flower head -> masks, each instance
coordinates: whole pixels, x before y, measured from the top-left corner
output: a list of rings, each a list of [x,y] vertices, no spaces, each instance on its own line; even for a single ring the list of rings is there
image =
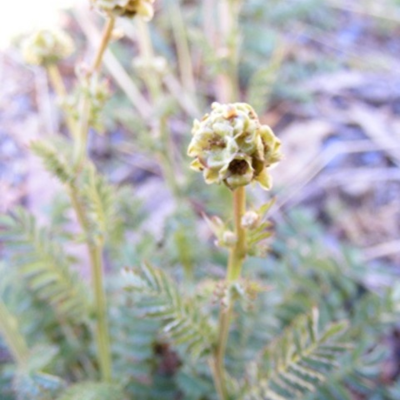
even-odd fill
[[[36,32],[27,38],[22,45],[22,53],[25,60],[28,64],[37,65],[45,65],[54,64],[66,58],[72,54],[74,50],[74,44],[72,39],[68,34],[63,31],[54,29],[44,29]]]
[[[109,15],[126,17],[131,18],[135,17],[137,15],[148,21],[152,19],[154,14],[154,10],[153,6],[154,0],[91,0],[95,7],[101,11]]]
[[[272,185],[271,177],[268,172],[268,168],[279,161],[281,157],[279,140],[267,125],[261,125],[257,115],[251,106],[245,103],[224,104],[214,103],[210,114],[206,114],[201,121],[195,120],[192,131],[193,137],[188,149],[188,155],[195,158],[191,165],[192,169],[203,172],[206,183],[223,183],[233,190],[238,187],[247,185],[255,180],[265,189],[270,189]]]

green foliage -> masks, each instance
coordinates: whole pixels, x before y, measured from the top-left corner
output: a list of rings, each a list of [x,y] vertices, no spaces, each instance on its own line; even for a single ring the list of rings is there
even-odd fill
[[[332,368],[338,365],[337,360],[339,355],[347,350],[348,346],[343,344],[343,340],[339,335],[346,327],[347,323],[336,323],[319,333],[318,324],[318,313],[316,308],[311,315],[299,317],[281,336],[272,342],[263,352],[259,360],[254,363],[252,372],[253,376],[249,377],[249,387],[245,390],[244,399],[248,400],[255,399],[278,400],[300,398],[307,392],[315,391],[317,384],[325,381],[328,374]]]
[[[240,367],[243,356],[234,349],[239,347],[258,349],[267,340],[272,340],[282,328],[290,325],[294,320],[315,305],[319,307],[322,326],[333,320],[348,319],[351,323],[345,339],[353,344],[353,350],[342,358],[341,368],[329,374],[329,379],[315,394],[306,397],[321,400],[335,400],[340,392],[343,398],[351,398],[351,388],[357,388],[357,392],[367,395],[372,392],[386,392],[379,384],[379,375],[387,355],[387,348],[383,341],[383,336],[397,320],[399,311],[397,290],[390,290],[382,288],[378,291],[371,290],[365,283],[369,274],[377,274],[381,280],[389,282],[394,280],[389,268],[379,267],[374,268],[364,263],[357,251],[338,243],[333,247],[324,242],[325,233],[322,226],[316,223],[311,214],[303,210],[290,213],[285,224],[281,221],[272,248],[273,256],[258,266],[255,259],[252,267],[263,275],[268,282],[272,290],[260,296],[252,311],[239,315],[238,331],[234,333],[230,352],[233,358],[230,362],[231,368]],[[250,361],[254,356],[252,352],[246,352],[245,358]],[[274,313],[264,313],[273,307]]]
[[[32,398],[29,393],[34,393],[38,397],[51,398],[56,382],[63,383],[59,379],[41,372],[50,365],[53,370],[58,369],[61,364],[53,362],[59,354],[58,347],[64,345],[63,341],[58,337],[58,330],[54,323],[54,314],[48,305],[35,300],[33,294],[27,290],[21,279],[17,280],[17,269],[8,270],[4,265],[0,265],[0,274],[2,278],[0,282],[0,351],[2,355],[0,363],[0,394],[6,399],[15,397],[10,395],[15,392],[22,398]],[[57,342],[57,346],[49,345],[51,338],[47,335],[50,330],[51,335]],[[66,358],[61,362],[70,362],[74,355]],[[9,355],[1,342],[2,338],[5,342]],[[47,343],[44,345],[37,345],[37,343]],[[11,356],[15,363],[11,364]],[[32,348],[31,343],[36,343]],[[66,351],[70,351],[69,346]]]
[[[111,249],[115,249],[122,245],[125,245],[126,235],[135,231],[140,228],[141,223],[144,221],[147,215],[140,200],[135,197],[135,191],[132,186],[124,185],[117,188],[114,187],[109,182],[109,185],[113,187],[114,195],[113,203],[114,211],[113,220],[111,226],[113,229],[112,234],[108,234],[111,245]]]
[[[16,400],[54,400],[55,398],[61,391],[65,387],[65,383],[60,378],[47,374],[39,372],[24,372],[17,374],[14,383],[16,394]]]
[[[5,231],[1,237],[16,248],[14,255],[14,262],[19,268],[23,276],[27,279],[29,286],[39,297],[53,306],[61,316],[80,321],[88,315],[89,307],[87,291],[77,273],[72,270],[72,263],[73,259],[65,254],[61,244],[57,242],[46,228],[38,227],[34,217],[22,209],[17,209],[12,216],[4,216],[1,220],[1,225]]]
[[[144,319],[137,311],[131,298],[124,293],[124,296],[119,298],[118,303],[112,308],[110,316],[111,335],[113,346],[113,352],[115,356],[115,370],[117,374],[124,375],[129,382],[144,382],[151,381],[151,376],[155,363],[154,359],[155,355],[154,349],[158,338],[158,334],[160,327],[159,321],[148,319]]]
[[[27,345],[24,338],[21,334],[20,329],[17,318],[10,312],[5,304],[0,297],[0,332],[6,343],[14,359],[18,362],[23,362],[26,357],[28,353]]]
[[[211,378],[205,369],[199,372],[189,366],[184,367],[186,368],[181,369],[177,375],[176,380],[177,384],[185,399],[186,400],[197,400],[205,398],[211,398],[214,390],[211,380]]]
[[[208,248],[200,243],[198,243],[198,225],[197,227],[198,220],[193,210],[186,206],[183,206],[166,220],[164,231],[165,243],[164,242],[165,249],[164,253],[168,254],[170,259],[168,260],[170,265],[181,265],[187,279],[192,279],[194,275],[194,271],[196,262],[201,259],[207,254]],[[192,246],[192,243],[197,243],[197,246]],[[161,261],[165,261],[165,255]]]
[[[350,399],[349,386],[366,395],[372,391],[379,393],[378,400],[391,399],[386,389],[377,387],[377,379],[386,356],[384,344],[376,345],[371,353],[371,344],[379,341],[382,334],[396,321],[398,314],[398,298],[392,292],[374,293],[365,286],[364,279],[369,267],[358,261],[357,253],[346,247],[341,247],[336,251],[329,250],[322,242],[323,231],[306,212],[292,213],[287,223],[281,223],[272,247],[274,256],[266,262],[253,258],[248,261],[253,280],[267,279],[269,290],[250,301],[245,309],[239,308],[228,347],[227,364],[236,381],[240,382],[241,373],[262,350],[267,342],[273,343],[266,348],[278,348],[279,344],[273,341],[286,328],[289,335],[289,326],[298,326],[297,318],[304,323],[308,319],[300,316],[316,303],[320,306],[322,325],[344,318],[352,321],[350,329],[346,333],[344,341],[354,343],[354,348],[346,355],[342,356],[342,367],[330,372],[327,381],[314,393],[304,399],[334,400],[340,392],[343,399]],[[140,400],[161,399],[174,400],[180,391],[189,399],[211,399],[213,394],[211,376],[199,362],[192,365],[185,357],[183,350],[190,347],[190,341],[178,347],[181,366],[171,370],[171,376],[164,376],[159,372],[165,355],[159,356],[155,350],[160,342],[159,332],[175,321],[196,321],[187,325],[197,331],[192,338],[208,338],[202,345],[208,353],[216,337],[207,335],[193,313],[192,305],[198,298],[184,296],[173,281],[166,276],[166,271],[145,265],[141,270],[129,273],[124,282],[133,292],[132,297],[119,295],[119,303],[113,296],[110,325],[112,330],[115,377],[121,377],[129,394]],[[201,304],[206,304],[211,295],[200,283]],[[266,368],[265,359],[257,372],[265,384]],[[296,234],[304,225],[310,227],[304,240]],[[173,330],[166,334],[174,341],[183,337]],[[319,365],[317,372],[325,377],[325,365]],[[381,278],[389,273],[379,269]],[[196,315],[202,317],[203,312],[197,310]],[[310,384],[322,383],[311,379]],[[54,355],[58,360],[62,353]],[[152,318],[144,319],[145,314]]]
[[[58,400],[122,400],[126,399],[125,395],[121,389],[118,385],[105,383],[91,382],[85,382],[77,384],[70,387],[55,399]]]
[[[163,270],[151,266],[147,264],[143,264],[139,272],[127,269],[124,272],[125,282],[124,286],[128,289],[132,290],[140,294],[140,301],[137,306],[145,316],[147,316],[160,319],[163,323],[162,331],[177,345],[184,345],[186,351],[195,358],[209,353],[214,343],[215,337],[215,333],[214,328],[195,303],[189,299],[182,297],[177,287]]]

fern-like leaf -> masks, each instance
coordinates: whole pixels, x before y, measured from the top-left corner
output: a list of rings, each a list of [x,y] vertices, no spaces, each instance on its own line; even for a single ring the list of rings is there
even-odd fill
[[[4,339],[13,357],[17,362],[22,363],[27,357],[28,352],[28,348],[24,338],[21,333],[19,328],[17,319],[8,309],[0,297],[0,334]]]
[[[138,304],[144,315],[162,320],[163,322],[163,332],[177,345],[184,345],[186,351],[196,358],[209,352],[215,340],[215,330],[208,319],[204,316],[193,301],[183,298],[174,282],[162,270],[146,264],[141,267],[141,271],[136,271],[125,269],[124,274],[126,281],[126,288],[134,291],[140,295],[140,300]]]
[[[65,387],[65,382],[58,377],[40,372],[22,372],[17,374],[13,384],[16,395],[16,400],[53,400]]]
[[[347,325],[344,321],[332,325],[320,334],[318,327],[318,312],[315,308],[310,315],[299,317],[290,327],[286,329],[282,336],[268,346],[262,353],[257,365],[247,369],[253,371],[243,397],[244,400],[289,400],[301,398],[306,393],[313,392],[320,383],[324,382],[329,371],[337,365],[337,358],[348,349],[348,345],[342,343],[339,333],[343,332]]]
[[[39,141],[36,141],[31,144],[30,148],[37,156],[41,158],[46,169],[53,175],[59,179],[62,183],[66,184],[71,183],[74,179],[74,175],[73,171],[71,167],[68,163],[63,154],[58,151],[52,146],[50,144]]]
[[[15,211],[13,216],[3,217],[0,222],[5,231],[0,236],[11,244],[17,247],[14,253],[16,263],[20,266],[20,270],[28,282],[31,289],[42,299],[50,303],[62,316],[77,320],[81,320],[87,314],[89,307],[86,293],[87,291],[78,275],[70,269],[71,260],[64,252],[61,245],[55,241],[47,229],[38,227],[34,217],[20,207]]]
[[[85,201],[87,209],[87,214],[89,219],[90,229],[92,237],[102,240],[104,240],[106,236],[110,236],[114,230],[117,222],[115,194],[116,189],[107,182],[104,177],[97,173],[95,167],[91,164],[89,164],[85,171],[85,182],[83,186],[82,195]]]

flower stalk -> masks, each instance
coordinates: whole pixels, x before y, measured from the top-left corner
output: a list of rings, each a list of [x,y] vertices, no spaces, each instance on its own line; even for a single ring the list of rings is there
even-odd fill
[[[90,231],[86,216],[79,197],[79,193],[73,183],[69,187],[71,201],[81,228],[85,235],[86,239],[91,269],[92,282],[95,302],[96,324],[96,336],[98,359],[102,380],[109,382],[112,377],[112,367],[110,347],[110,342],[107,313],[107,304],[104,286],[104,281],[103,277],[104,273],[103,256],[103,245],[102,241],[93,241],[90,237]],[[75,166],[79,172],[85,159],[87,154],[87,142],[89,126],[90,97],[83,95],[80,102],[80,118],[77,138],[75,142],[75,157]],[[109,43],[115,23],[115,18],[110,16],[105,25],[101,41],[92,65],[85,78],[88,82],[100,68],[103,57]]]
[[[246,211],[246,186],[256,181],[263,189],[269,190],[272,186],[272,179],[269,173],[269,168],[280,160],[281,156],[279,139],[275,136],[270,127],[261,124],[256,113],[250,105],[243,103],[222,104],[214,103],[211,112],[207,114],[200,120],[195,120],[192,131],[193,137],[188,149],[188,155],[194,158],[190,168],[203,173],[206,184],[225,184],[232,192],[233,200],[234,232],[227,230],[225,224],[221,221],[211,221],[220,244],[227,245],[230,249],[226,278],[226,284],[228,289],[240,279],[243,262],[247,254],[247,243],[246,230],[257,227],[258,214],[245,217]],[[221,400],[226,400],[228,395],[226,385],[224,360],[234,305],[232,298],[226,307],[221,308],[219,320],[218,337],[213,356],[212,366],[215,384]],[[228,241],[226,234],[230,234]]]
[[[114,28],[115,24],[115,18],[113,17],[109,17],[105,25],[102,36],[100,44],[91,68],[90,74],[92,74],[96,72],[100,68],[102,61],[104,53],[106,50],[108,45],[111,38],[112,32]]]
[[[72,205],[77,217],[79,224],[87,239],[86,239],[91,269],[92,282],[95,301],[95,309],[97,325],[96,328],[96,339],[99,365],[102,379],[105,381],[111,381],[112,373],[112,368],[109,332],[107,314],[107,303],[104,289],[103,274],[104,269],[102,256],[103,250],[103,243],[94,243],[89,237],[89,225],[76,188],[73,184],[69,184],[69,193]]]
[[[246,211],[246,196],[245,185],[236,189],[233,193],[233,204],[235,227],[236,243],[230,250],[226,280],[227,284],[229,285],[239,279],[246,254],[246,231],[241,224],[241,220]],[[214,379],[219,394],[220,400],[227,400],[227,392],[225,374],[224,360],[231,322],[234,304],[230,303],[227,309],[221,309],[219,318],[218,337],[214,355]]]
[[[87,156],[87,141],[90,119],[91,98],[84,92],[80,98],[80,120],[76,123],[66,107],[66,102],[63,107],[65,112],[66,122],[74,143],[74,165],[76,174],[75,179],[67,183],[67,190],[80,227],[85,236],[90,261],[95,303],[96,325],[96,336],[98,355],[98,361],[102,379],[106,381],[111,381],[112,373],[109,332],[107,318],[107,306],[103,278],[104,269],[102,256],[103,250],[103,241],[92,239],[87,216],[76,181],[78,179],[81,168]],[[44,66],[47,70],[52,86],[59,97],[65,100],[67,93],[64,83],[57,66],[58,62],[72,54],[74,48],[72,39],[65,33],[61,31],[41,30],[25,41],[23,52],[24,57],[28,64]],[[100,68],[103,57],[111,37],[115,22],[114,16],[109,16],[105,26],[100,44],[92,64],[84,76],[84,82],[89,84],[92,77]],[[16,336],[12,345],[16,352],[16,358],[24,358],[20,355],[25,352],[21,340]],[[7,310],[0,309],[0,313]]]
[[[82,163],[85,158],[87,150],[88,135],[89,129],[89,122],[90,100],[88,96],[82,95],[79,108],[80,110],[80,118],[78,128],[77,140],[75,142],[75,166],[77,171],[81,170]],[[86,81],[89,82],[91,78],[99,69],[105,52],[109,43],[115,23],[115,18],[111,16],[107,20],[103,31],[102,38],[93,63],[85,77]]]
[[[233,204],[235,227],[235,232],[237,239],[235,246],[230,251],[228,264],[227,279],[228,282],[232,282],[239,279],[243,263],[246,256],[246,229],[242,227],[241,220],[246,211],[246,194],[245,185],[236,189],[233,193]]]

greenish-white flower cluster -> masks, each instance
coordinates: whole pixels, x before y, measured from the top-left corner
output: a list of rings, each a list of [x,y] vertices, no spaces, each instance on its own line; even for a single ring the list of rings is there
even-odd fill
[[[245,103],[224,104],[214,103],[210,114],[206,114],[201,121],[195,120],[192,132],[193,137],[188,149],[188,155],[195,158],[191,165],[192,169],[203,172],[206,183],[223,183],[233,190],[241,186],[245,186],[256,180],[264,189],[271,189],[272,181],[268,168],[281,159],[280,142],[269,126],[261,124],[256,113],[251,106]]]
[[[75,48],[73,40],[68,34],[63,31],[55,29],[43,29],[34,33],[25,40],[22,46],[22,54],[25,60],[28,64],[45,66],[47,65],[54,64],[68,57],[74,52]]]
[[[145,20],[148,21],[152,19],[154,14],[154,5],[153,7],[154,0],[91,0],[93,5],[102,12],[115,17],[125,17],[132,18],[136,16],[139,16]]]

